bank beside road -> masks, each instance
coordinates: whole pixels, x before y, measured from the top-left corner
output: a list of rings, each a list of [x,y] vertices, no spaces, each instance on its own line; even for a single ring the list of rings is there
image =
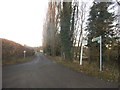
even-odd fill
[[[11,57],[13,58],[2,62],[2,65],[6,65],[17,64],[27,62],[33,60],[36,56],[34,54],[33,56],[29,56],[25,58],[23,57],[18,57],[20,58],[16,57]]]
[[[114,82],[118,82],[119,80],[119,69],[117,68],[113,68],[111,67],[107,68],[107,67],[103,65],[103,70],[101,73],[99,70],[99,65],[94,62],[89,64],[87,60],[83,60],[83,64],[81,65],[79,65],[79,61],[75,61],[63,60],[61,57],[55,56],[56,57],[50,56],[45,55],[48,57],[48,58],[52,60],[58,64],[63,65],[69,68],[78,72],[81,72],[91,76],[94,77],[105,80],[105,81]]]
[[[31,60],[33,57],[34,59],[34,51],[33,47],[25,46],[24,44],[24,46],[20,44],[13,41],[1,38],[0,37],[0,41],[2,42],[2,65],[11,64],[15,64],[26,61]]]

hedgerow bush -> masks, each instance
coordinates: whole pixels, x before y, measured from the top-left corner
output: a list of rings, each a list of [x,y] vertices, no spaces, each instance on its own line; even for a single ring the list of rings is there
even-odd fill
[[[2,42],[2,60],[8,60],[14,57],[19,58],[21,57],[22,58],[24,54],[23,52],[25,49],[26,53],[26,58],[27,56],[31,56],[35,53],[34,52],[33,48],[27,46],[23,46],[15,42],[5,39],[0,39]]]

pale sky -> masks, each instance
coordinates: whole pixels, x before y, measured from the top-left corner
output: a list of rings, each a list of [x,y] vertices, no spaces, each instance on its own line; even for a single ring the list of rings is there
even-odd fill
[[[42,44],[42,35],[43,25],[46,14],[48,2],[48,0],[0,0],[0,38],[3,38],[14,41],[23,45],[34,46],[41,46]]]
[[[23,45],[34,46],[41,46],[42,44],[42,33],[44,21],[46,15],[48,2],[50,0],[0,0],[0,38],[3,38],[14,41]],[[90,2],[94,1],[93,0],[89,0],[89,4],[90,5],[91,5]],[[88,0],[82,0],[84,1],[88,1]]]

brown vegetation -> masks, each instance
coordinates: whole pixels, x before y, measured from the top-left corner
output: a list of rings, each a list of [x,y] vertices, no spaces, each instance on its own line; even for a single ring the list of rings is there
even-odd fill
[[[101,72],[99,72],[99,65],[95,63],[97,62],[93,62],[89,64],[87,60],[83,60],[83,65],[79,65],[79,61],[73,60],[75,61],[63,60],[61,57],[57,56],[52,57],[54,56],[47,56],[48,58],[52,60],[58,64],[64,65],[65,66],[69,68],[78,72],[81,72],[90,76],[94,76],[94,77],[109,81],[114,82],[112,81],[117,82],[118,82],[119,74],[119,72],[118,67],[111,66],[107,67],[106,65],[103,65],[103,71]]]
[[[11,59],[12,61],[14,57],[14,59],[17,58],[15,59],[22,58],[23,58],[24,53],[23,52],[25,49],[26,53],[26,58],[28,56],[32,56],[34,54],[34,50],[30,47],[26,46],[23,46],[19,44],[9,40],[0,38],[0,41],[2,41],[2,62],[4,62],[8,61],[8,63]]]

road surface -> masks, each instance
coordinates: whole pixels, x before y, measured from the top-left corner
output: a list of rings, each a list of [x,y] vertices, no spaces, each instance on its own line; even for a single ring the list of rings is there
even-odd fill
[[[115,83],[112,83],[108,82],[92,77],[86,75],[82,73],[74,71],[64,66],[56,64],[56,63],[48,59],[48,58],[41,54],[38,54],[36,58],[31,61],[26,62],[14,65],[11,65],[3,66],[2,73],[3,71],[3,85],[2,83],[3,88],[116,88],[119,86]]]

